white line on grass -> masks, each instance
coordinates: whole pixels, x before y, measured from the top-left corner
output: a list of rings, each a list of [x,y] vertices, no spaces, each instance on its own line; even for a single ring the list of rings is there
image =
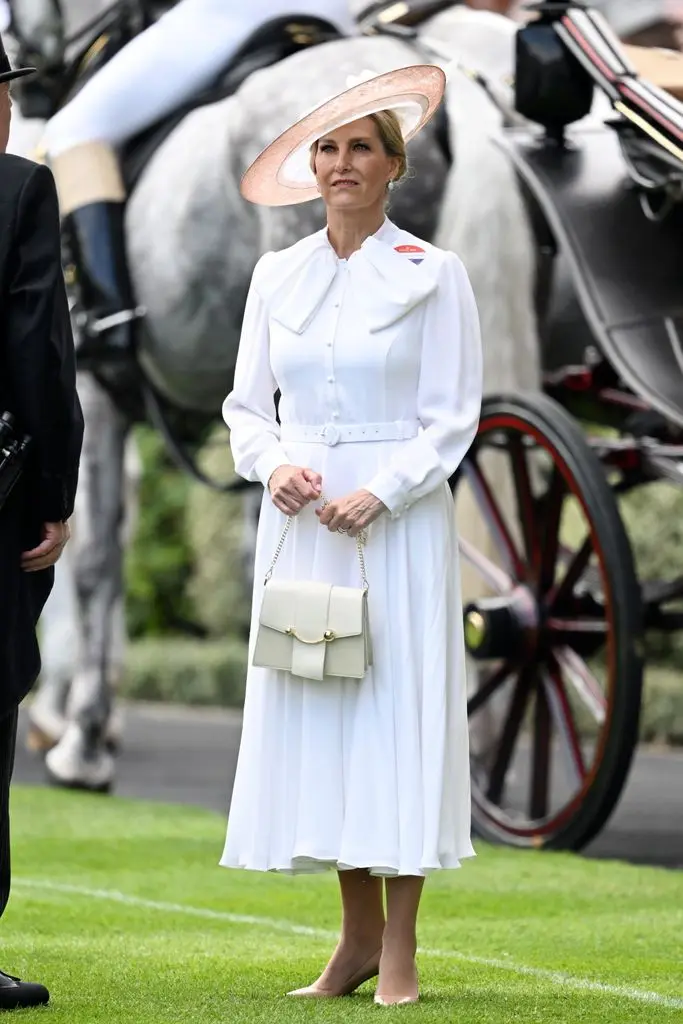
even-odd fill
[[[69,884],[30,879],[15,879],[13,885],[22,888],[80,896],[94,900],[103,900],[164,913],[169,913],[258,927],[317,938],[338,939],[338,932],[295,924],[289,921],[237,914],[188,905],[145,899],[113,890],[92,889]],[[634,1001],[670,1008],[683,1009],[683,999],[621,985],[614,985],[577,977],[561,972],[518,964],[513,961],[480,957],[466,954],[453,950],[422,949],[418,951],[423,955],[455,960],[508,971],[515,974],[532,977],[579,991],[592,991],[620,997]]]

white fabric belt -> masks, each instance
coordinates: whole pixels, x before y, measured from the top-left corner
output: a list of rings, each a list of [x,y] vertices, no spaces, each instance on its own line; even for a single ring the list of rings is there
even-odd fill
[[[398,421],[379,423],[345,424],[329,423],[321,425],[283,424],[280,430],[280,440],[285,441],[298,441],[322,443],[332,446],[338,443],[353,442],[395,440],[409,439],[417,435],[420,422],[416,421]]]

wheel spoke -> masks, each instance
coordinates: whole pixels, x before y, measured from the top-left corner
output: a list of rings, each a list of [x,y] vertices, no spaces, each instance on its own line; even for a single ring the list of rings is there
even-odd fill
[[[509,452],[518,513],[524,544],[527,561],[530,566],[537,567],[539,551],[539,540],[536,528],[536,512],[525,449],[520,435],[509,437]]]
[[[577,726],[560,672],[556,669],[551,668],[550,672],[544,675],[544,689],[547,695],[549,705],[556,728],[561,741],[561,746],[569,772],[576,786],[580,786],[586,778],[587,771]]]
[[[544,818],[548,812],[548,796],[550,787],[551,765],[550,755],[551,751],[551,716],[545,689],[542,685],[536,689],[534,715],[532,760],[530,782],[530,820],[538,820]]]
[[[466,477],[487,523],[500,557],[508,572],[515,580],[523,579],[526,575],[525,568],[508,529],[501,511],[492,493],[489,485],[482,471],[472,458],[467,458],[462,464],[462,472]]]
[[[587,537],[579,550],[573,553],[567,569],[562,579],[550,592],[547,599],[548,607],[557,607],[573,594],[575,586],[586,570],[593,550],[591,538]]]
[[[527,666],[518,677],[510,703],[507,717],[501,735],[494,762],[491,769],[487,794],[488,800],[495,804],[500,805],[507,775],[524,716],[532,686],[533,676],[533,668]]]
[[[468,717],[471,718],[493,695],[505,682],[509,678],[512,671],[512,666],[507,662],[505,662],[491,674],[485,683],[479,687],[468,701]]]
[[[546,619],[546,627],[554,633],[563,633],[569,639],[572,634],[581,635],[593,634],[606,636],[609,628],[607,621],[601,618],[581,617],[565,618],[553,616]]]
[[[542,504],[542,518],[543,522],[540,559],[539,588],[541,594],[546,593],[552,586],[554,581],[558,556],[560,529],[563,505],[566,494],[566,487],[564,479],[557,467],[553,467],[552,477]]]
[[[492,562],[468,541],[461,537],[458,542],[462,556],[467,561],[475,568],[483,579],[499,594],[509,593],[514,588],[514,582],[511,577]]]
[[[561,671],[562,679],[566,680],[598,725],[603,725],[606,719],[607,709],[607,701],[598,681],[590,671],[584,661],[571,647],[563,646],[553,649],[553,656]]]

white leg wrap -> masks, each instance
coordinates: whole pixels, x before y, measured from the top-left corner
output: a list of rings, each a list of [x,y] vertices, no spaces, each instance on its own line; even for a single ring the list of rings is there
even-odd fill
[[[56,181],[59,198],[61,215],[65,216],[78,208],[94,202],[123,202],[126,197],[125,189],[116,155],[109,145],[99,142],[91,142],[77,146],[51,158],[50,164]]]

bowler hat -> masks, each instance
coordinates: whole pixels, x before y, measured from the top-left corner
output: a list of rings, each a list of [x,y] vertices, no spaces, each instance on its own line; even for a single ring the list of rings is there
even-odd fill
[[[15,69],[12,68],[9,59],[5,50],[1,35],[0,36],[0,84],[35,72],[37,69],[33,67],[27,67]]]

